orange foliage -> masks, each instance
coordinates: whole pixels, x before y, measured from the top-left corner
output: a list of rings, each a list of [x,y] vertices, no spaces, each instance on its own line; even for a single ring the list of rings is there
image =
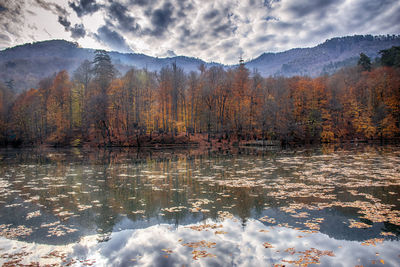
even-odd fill
[[[139,146],[147,137],[147,142],[166,140],[165,135],[172,141],[181,134],[189,137],[197,133],[207,133],[208,137],[238,141],[242,139],[275,139],[288,142],[333,142],[345,140],[362,139],[395,138],[399,137],[400,109],[400,70],[388,67],[380,67],[367,72],[360,72],[355,68],[349,68],[329,76],[314,78],[305,77],[279,78],[264,78],[255,73],[250,73],[243,63],[235,69],[227,70],[218,67],[200,68],[200,73],[185,74],[179,66],[165,67],[158,73],[133,69],[121,77],[110,79],[105,91],[98,79],[70,80],[68,73],[63,71],[43,82],[38,90],[32,89],[19,95],[16,99],[11,110],[11,124],[6,126],[4,114],[6,113],[4,91],[0,90],[0,130],[12,128],[20,139],[34,143],[43,142],[66,143],[87,141],[98,145],[130,145]]]

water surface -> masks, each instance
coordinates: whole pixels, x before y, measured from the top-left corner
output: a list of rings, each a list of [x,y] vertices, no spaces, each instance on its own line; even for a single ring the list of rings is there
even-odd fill
[[[0,150],[0,263],[27,264],[32,263],[83,266],[144,266],[208,266],[305,265],[340,266],[373,265],[398,266],[400,261],[400,146],[350,146],[346,147],[328,147],[275,151],[265,151],[253,149],[236,149],[229,151],[202,151],[190,149],[146,150],[82,150],[78,149],[58,150]]]

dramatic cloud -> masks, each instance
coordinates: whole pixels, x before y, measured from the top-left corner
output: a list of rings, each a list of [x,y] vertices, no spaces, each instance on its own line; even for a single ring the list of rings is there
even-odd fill
[[[68,19],[66,17],[58,16],[58,21],[61,25],[65,27],[66,31],[67,29],[68,31],[71,24],[70,20],[69,22]]]
[[[172,17],[173,11],[173,7],[171,3],[166,2],[163,6],[164,7],[155,10],[151,15],[151,22],[154,28],[155,29],[150,32],[154,35],[157,36],[162,36],[168,27],[173,21],[174,20]]]
[[[109,8],[109,12],[108,13],[110,17],[111,20],[117,21],[118,24],[120,29],[125,32],[127,31],[130,32],[134,32],[138,31],[140,27],[136,23],[134,18],[127,13],[129,12],[127,7],[117,2],[113,2]]]
[[[143,53],[153,56],[170,56],[175,54],[198,57],[208,61],[215,61],[229,64],[236,63],[241,53],[246,60],[256,57],[265,52],[276,52],[298,47],[314,46],[330,38],[358,34],[400,34],[400,2],[396,0],[313,0],[226,0],[216,1],[194,0],[22,0],[3,0],[0,5],[0,15],[2,35],[0,47],[43,39],[56,38],[79,39],[80,44],[85,47],[113,49]],[[32,5],[44,11],[27,9]]]
[[[86,33],[86,31],[83,25],[84,24],[75,24],[74,27],[71,27],[71,23],[66,17],[58,16],[58,22],[64,27],[65,31],[71,32],[71,36],[73,39],[77,39],[85,37]]]
[[[46,10],[48,10],[59,16],[62,15],[68,14],[68,13],[65,8],[64,8],[58,4],[57,3],[47,2],[43,0],[35,0],[35,3],[41,7],[42,8]]]
[[[106,45],[111,49],[123,52],[130,52],[131,50],[129,46],[123,36],[122,36],[117,32],[113,30],[112,30],[107,26],[105,25],[101,27],[98,30],[97,34],[95,34],[96,39],[100,42],[104,43]]]
[[[77,1],[69,2],[69,6],[74,10],[79,17],[80,17],[87,14],[91,14],[99,10],[101,6],[102,5],[97,4],[96,1],[97,0],[81,0]]]
[[[75,24],[73,28],[70,28],[72,38],[77,39],[85,37],[86,33],[85,29],[83,25],[84,24]]]
[[[17,0],[5,0],[0,3],[0,48],[4,48],[12,45],[13,39],[18,40],[21,35],[20,33],[22,29],[22,25],[24,18],[23,12],[24,6],[24,2]]]

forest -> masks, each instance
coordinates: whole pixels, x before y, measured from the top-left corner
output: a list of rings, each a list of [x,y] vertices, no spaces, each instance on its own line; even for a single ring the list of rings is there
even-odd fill
[[[399,139],[400,132],[400,46],[380,51],[381,57],[373,63],[365,54],[361,54],[357,66],[344,68],[333,74],[313,78],[298,76],[289,78],[279,77],[263,77],[255,70],[249,70],[243,61],[235,68],[227,69],[217,66],[207,68],[203,65],[199,66],[199,71],[187,73],[176,64],[165,66],[158,72],[132,68],[123,75],[118,73],[106,51],[96,50],[93,61],[86,60],[72,73],[61,71],[40,81],[38,87],[19,94],[14,94],[13,81],[0,84],[0,144],[5,145],[31,145],[78,146],[84,145],[103,146],[140,146],[194,142],[201,139],[205,142],[215,141],[233,143],[243,140],[278,140],[284,143],[309,143]]]

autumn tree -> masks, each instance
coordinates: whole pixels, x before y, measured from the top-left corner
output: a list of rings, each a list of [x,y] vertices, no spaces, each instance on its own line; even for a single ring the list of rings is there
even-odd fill
[[[334,74],[314,78],[308,77],[273,77],[265,78],[255,71],[250,73],[243,62],[231,69],[214,66],[207,68],[202,64],[197,72],[186,73],[176,64],[165,66],[158,72],[152,72],[145,69],[130,69],[119,78],[107,52],[100,50],[96,51],[93,63],[85,60],[75,71],[71,82],[67,71],[62,71],[40,81],[37,89],[32,89],[13,97],[12,84],[8,86],[0,84],[0,138],[3,143],[11,133],[27,144],[49,143],[60,144],[80,143],[81,139],[97,145],[141,146],[143,140],[152,141],[154,133],[167,134],[174,140],[178,134],[207,134],[207,140],[237,137],[238,141],[245,139],[271,139],[285,142],[333,142],[347,140],[391,139],[400,137],[400,70],[397,66],[397,47],[381,51],[383,66],[371,65],[367,55],[360,54],[359,66],[347,67]]]
[[[172,102],[171,95],[173,83],[172,78],[172,71],[170,67],[166,66],[161,69],[158,80],[159,80],[158,97],[159,106],[161,123],[160,128],[162,128],[162,133],[166,133],[170,131],[171,112],[171,108]]]
[[[10,109],[14,100],[14,94],[10,87],[5,85],[2,83],[0,83],[0,144],[7,144],[9,136],[9,132],[8,131],[9,127],[9,123]]]
[[[249,127],[248,120],[250,112],[250,108],[249,85],[250,85],[249,78],[249,70],[245,66],[242,60],[237,69],[236,68],[232,94],[233,98],[232,106],[234,127],[238,137],[241,138],[244,131],[248,131]]]
[[[86,133],[89,125],[87,115],[90,108],[88,105],[88,99],[90,94],[89,90],[90,88],[90,84],[93,79],[93,74],[92,63],[88,60],[84,60],[81,64],[74,72],[73,75],[75,103],[76,116],[75,120],[77,125],[82,129],[83,133]]]
[[[12,128],[16,136],[17,141],[25,142],[27,144],[36,144],[43,140],[44,131],[40,124],[42,115],[40,106],[42,101],[39,93],[37,89],[31,89],[27,91],[20,94],[16,99],[11,109],[12,115],[11,114]]]
[[[41,110],[41,126],[43,129],[43,136],[41,136],[45,139],[49,136],[50,133],[48,123],[48,118],[49,114],[48,109],[50,96],[52,91],[53,82],[55,77],[55,73],[54,75],[47,77],[43,79],[39,82],[39,87],[38,91],[41,99],[41,106],[40,104]],[[43,142],[45,140],[40,140]]]
[[[201,94],[200,89],[201,88],[200,83],[200,78],[197,72],[192,71],[189,75],[187,82],[187,93],[186,97],[188,104],[188,119],[186,127],[187,132],[194,134],[199,128],[199,115],[201,107],[200,94]]]
[[[51,134],[49,137],[51,142],[61,143],[65,142],[67,137],[71,135],[72,125],[72,98],[71,91],[72,85],[69,79],[69,74],[65,70],[58,73],[54,78],[49,97],[46,110],[48,110],[49,114],[48,116],[50,127]]]

